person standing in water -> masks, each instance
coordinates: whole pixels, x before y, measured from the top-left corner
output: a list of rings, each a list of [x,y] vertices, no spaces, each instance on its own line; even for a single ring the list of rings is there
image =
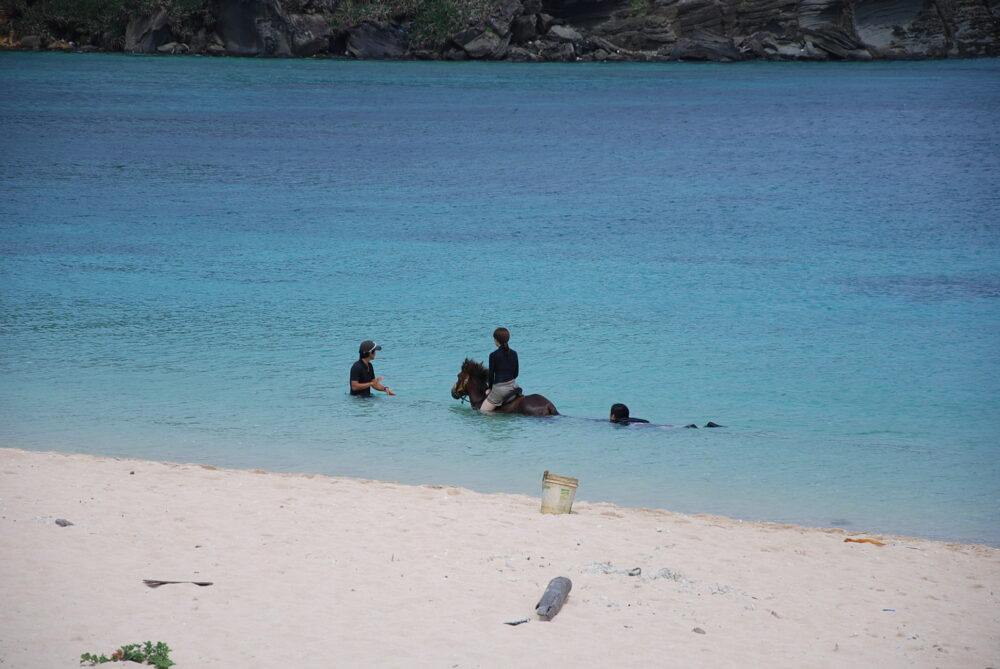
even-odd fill
[[[376,352],[383,348],[372,341],[367,339],[359,346],[359,360],[353,364],[350,374],[350,394],[356,396],[371,397],[371,387],[390,395],[395,395],[392,391],[381,383],[383,376],[376,377],[371,363],[376,356]]]
[[[483,412],[492,412],[521,390],[516,381],[519,371],[518,354],[509,345],[510,333],[506,328],[498,327],[493,334],[494,343],[498,348],[489,355],[487,383],[487,396],[479,409]]]

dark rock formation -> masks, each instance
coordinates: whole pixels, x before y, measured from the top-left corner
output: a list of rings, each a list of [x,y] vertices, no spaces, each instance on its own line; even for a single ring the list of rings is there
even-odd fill
[[[680,38],[674,45],[670,55],[671,60],[721,61],[725,62],[742,60],[743,56],[733,43],[732,39],[700,29],[692,32],[691,37]]]
[[[502,38],[507,36],[511,31],[512,22],[518,17],[523,15],[523,6],[520,0],[498,0],[498,4],[494,8],[489,15],[486,22],[486,27],[490,30],[498,35]]]
[[[278,0],[214,0],[212,10],[216,23],[216,30],[221,39],[227,54],[239,56],[270,56],[285,57],[293,55],[288,34],[289,18],[284,12]]]
[[[292,54],[297,57],[309,57],[328,52],[333,34],[329,21],[323,15],[309,14],[298,14],[288,16],[288,32]]]
[[[126,27],[124,51],[131,53],[156,53],[159,47],[174,40],[175,36],[169,24],[169,14],[167,10],[162,9],[154,14],[137,16],[131,19]]]
[[[22,49],[33,50],[39,50],[46,45],[44,41],[40,36],[35,35],[31,35],[23,38],[20,42],[20,46]]]
[[[484,26],[476,26],[464,30],[452,37],[451,42],[457,47],[469,58],[484,60],[495,60],[504,58],[507,54],[511,38],[511,33],[509,28],[503,36]],[[465,59],[463,56],[456,59]]]
[[[349,30],[345,51],[347,55],[362,59],[376,59],[401,58],[407,55],[409,38],[403,30],[386,23],[371,21],[365,21],[359,25]]]
[[[536,16],[532,15],[523,15],[515,18],[511,25],[511,39],[514,44],[522,44],[534,40],[538,35],[538,20]]]
[[[262,57],[348,57],[364,59],[397,58],[538,61],[705,60],[709,61],[768,60],[857,60],[1000,56],[1000,0],[493,0],[489,11],[445,25],[426,5],[357,3],[371,17],[348,26],[346,15],[337,13],[341,0],[206,0],[200,9],[182,14],[168,4],[152,14],[134,15],[128,22],[124,34],[94,36],[89,43],[73,43],[77,32],[62,34],[57,30],[4,42],[19,48],[79,49],[114,48],[129,52],[170,54],[191,53]],[[420,23],[425,29],[417,43],[410,41],[411,29]],[[439,31],[428,34],[428,21]]]

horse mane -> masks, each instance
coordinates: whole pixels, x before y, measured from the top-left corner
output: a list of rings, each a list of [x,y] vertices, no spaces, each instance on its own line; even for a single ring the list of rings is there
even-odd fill
[[[487,370],[482,363],[469,358],[467,358],[463,363],[461,371],[466,374],[471,378],[474,378],[479,381],[484,382],[488,374]]]

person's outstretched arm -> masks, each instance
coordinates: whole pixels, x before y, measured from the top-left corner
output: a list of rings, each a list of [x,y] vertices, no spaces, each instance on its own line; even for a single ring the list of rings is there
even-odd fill
[[[385,392],[386,394],[395,396],[395,394],[392,390],[382,384],[381,381],[383,377],[378,377],[372,382],[371,387],[379,391]]]

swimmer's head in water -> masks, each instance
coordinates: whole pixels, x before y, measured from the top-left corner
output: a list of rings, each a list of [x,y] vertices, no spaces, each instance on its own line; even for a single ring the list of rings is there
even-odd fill
[[[617,403],[611,406],[610,413],[610,422],[620,422],[621,420],[629,418],[630,413],[628,408],[625,404]]]

